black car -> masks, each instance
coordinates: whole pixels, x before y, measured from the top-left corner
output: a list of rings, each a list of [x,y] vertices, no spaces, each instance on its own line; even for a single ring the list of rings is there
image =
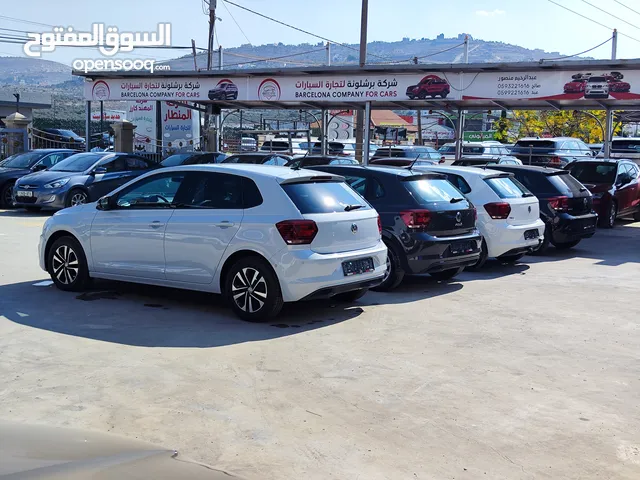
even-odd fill
[[[226,154],[219,152],[191,152],[187,153],[182,153],[169,156],[160,163],[160,167],[170,167],[182,165],[207,164],[220,163],[227,158]]]
[[[327,154],[331,156],[338,156],[344,154],[345,144],[340,142],[332,141],[327,141]],[[322,153],[322,142],[314,142],[311,149],[311,153],[318,155]]]
[[[313,166],[328,165],[360,165],[354,158],[348,157],[320,156],[322,155],[311,155],[302,157],[294,158],[285,165],[294,168],[305,168]]]
[[[234,83],[230,82],[222,82],[208,92],[208,96],[210,100],[237,100],[238,94],[238,87]]]
[[[246,153],[233,155],[226,158],[220,163],[259,164],[284,166],[291,161],[291,157],[282,154],[270,153],[255,152],[253,153]]]
[[[384,146],[377,149],[372,159],[373,160],[380,158],[393,158],[416,159],[421,159],[434,161],[436,163],[443,159],[442,154],[433,148],[424,146],[398,145],[396,146]]]
[[[541,219],[546,223],[544,239],[537,253],[544,253],[552,243],[557,249],[567,249],[576,246],[582,239],[592,237],[596,230],[598,216],[593,210],[593,198],[588,189],[571,175],[570,171],[544,167],[505,165],[490,165],[485,168],[513,173],[516,179],[521,183],[539,199]]]
[[[23,177],[16,182],[14,189],[14,205],[32,210],[37,210],[42,208],[61,209],[94,201],[136,177],[158,166],[143,157],[127,153],[88,152],[86,153],[77,153],[59,162],[48,170],[30,174]]]
[[[60,148],[74,148],[77,150],[83,150],[85,147],[85,138],[68,129],[44,128],[39,135],[34,135],[34,141],[35,143],[45,147],[57,146]]]
[[[422,274],[427,273],[440,280],[452,279],[466,267],[477,263],[480,255],[482,238],[475,226],[476,208],[440,173],[418,173],[405,169],[378,167],[350,166],[313,166],[311,169],[343,176],[349,184],[377,210],[381,218],[383,240],[388,248],[387,274],[382,284],[373,290],[387,291],[397,287],[401,282],[405,274]]]
[[[73,150],[63,149],[41,149],[30,151],[12,156],[4,161],[0,167],[0,208],[7,208],[11,206],[13,201],[12,198],[13,186],[18,179],[33,172],[49,169],[60,161],[78,152]]]
[[[518,165],[523,164],[518,160],[510,156],[498,156],[496,157],[464,157],[458,160],[456,160],[450,165],[455,166],[481,166],[493,164]]]
[[[556,137],[554,138],[525,138],[518,140],[511,150],[511,155],[521,160],[524,165],[548,166],[551,167],[562,168],[571,162],[587,158],[592,158],[593,154],[590,148],[580,139],[568,137]]]

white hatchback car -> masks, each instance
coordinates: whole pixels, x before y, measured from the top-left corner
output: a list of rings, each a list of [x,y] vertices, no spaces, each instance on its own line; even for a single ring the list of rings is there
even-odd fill
[[[345,183],[342,177],[315,171],[256,165],[217,164],[174,167],[155,170],[121,187],[97,202],[62,210],[45,222],[40,240],[39,255],[41,267],[48,272],[58,288],[73,291],[83,290],[91,277],[156,285],[224,294],[237,315],[248,321],[261,321],[277,315],[285,302],[332,297],[353,302],[384,279],[387,249],[381,239],[381,226],[377,212]]]
[[[545,225],[540,216],[538,199],[513,177],[513,174],[473,167],[432,166],[434,167],[421,167],[417,170],[431,171],[445,174],[448,180],[462,192],[477,208],[477,220],[476,225],[483,237],[482,253],[477,264],[471,268],[480,268],[490,256],[505,262],[515,262],[529,252],[536,250],[542,242],[545,229]]]

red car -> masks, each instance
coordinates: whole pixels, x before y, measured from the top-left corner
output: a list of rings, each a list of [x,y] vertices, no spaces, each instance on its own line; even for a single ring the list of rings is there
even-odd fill
[[[618,72],[613,72],[609,75],[606,74],[602,76],[609,82],[609,88],[610,92],[630,92],[630,84],[626,82],[622,81],[623,75]]]
[[[575,79],[570,82],[564,85],[564,93],[584,93],[587,80],[585,79]]]
[[[599,215],[601,227],[613,228],[616,218],[631,216],[636,220],[640,222],[640,168],[634,162],[627,160],[584,160],[573,162],[566,166],[567,170],[591,192],[593,199],[593,208]]]
[[[427,75],[416,85],[409,86],[406,91],[406,95],[411,99],[418,98],[423,99],[429,96],[434,98],[438,96],[445,99],[450,92],[450,86],[447,81],[435,75]]]

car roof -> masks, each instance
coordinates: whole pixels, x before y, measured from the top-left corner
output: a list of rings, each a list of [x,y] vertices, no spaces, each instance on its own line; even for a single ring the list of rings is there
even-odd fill
[[[579,159],[569,163],[569,164],[582,163],[632,163],[636,164],[633,160],[620,158],[586,158],[584,159]]]
[[[517,140],[517,142],[526,141],[564,141],[569,140],[578,141],[582,141],[581,139],[573,137],[551,137],[547,138],[529,137],[524,137],[522,138]]]
[[[366,166],[362,165],[350,164],[352,165],[330,165],[316,166],[319,168],[328,168],[335,169],[341,176],[340,170],[345,169],[361,169],[364,171],[369,171],[394,176],[410,177],[417,175],[408,169],[391,166],[373,165]]]
[[[492,164],[485,167],[489,169],[511,171],[509,170],[522,171],[527,171],[533,173],[548,174],[554,172],[561,171],[564,169],[559,169],[547,167],[540,166],[524,165],[500,164]]]
[[[273,151],[269,152],[261,151],[256,151],[258,152],[253,152],[237,153],[230,156],[237,157],[243,157],[254,156],[252,157],[260,156],[269,157],[267,156],[279,155],[283,153],[284,152],[278,151]]]
[[[168,167],[161,169],[166,172],[181,171],[194,171],[218,173],[239,174],[251,179],[264,178],[275,178],[279,183],[318,176],[318,172],[314,170],[304,169],[294,170],[289,167],[254,164],[222,164],[208,164]]]
[[[82,153],[84,152],[79,152],[75,150],[71,149],[63,149],[48,148],[44,149],[36,149],[30,150],[27,152],[23,152],[21,153],[37,152],[41,153],[62,152],[73,152]]]
[[[446,173],[467,174],[477,175],[481,177],[491,176],[495,176],[495,170],[489,171],[483,168],[466,166],[455,166],[436,165],[432,166],[416,166],[415,168],[419,169],[423,168],[432,171],[442,172]]]

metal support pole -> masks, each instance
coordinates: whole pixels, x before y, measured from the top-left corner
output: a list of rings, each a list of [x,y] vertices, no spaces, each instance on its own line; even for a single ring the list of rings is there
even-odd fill
[[[464,43],[463,58],[463,63],[468,63],[469,59],[469,39],[468,35],[465,35]]]
[[[85,109],[85,151],[89,152],[91,148],[90,145],[91,123],[91,101],[87,101]]]
[[[331,66],[331,43],[329,42],[327,42],[326,47],[326,62],[327,66]]]
[[[99,130],[100,132],[99,143],[96,145],[99,146],[102,144],[102,136],[104,129],[104,103],[101,99],[100,104],[100,128]]]
[[[359,64],[361,68],[366,64],[367,52],[368,7],[368,0],[362,0],[361,19],[360,41]],[[360,108],[356,110],[355,126],[356,134],[356,159],[362,163],[364,163],[363,150],[363,132],[365,127],[364,124],[364,110]]]
[[[418,137],[418,143],[421,147],[423,145],[422,124],[422,110],[418,109],[417,112],[417,117]]]
[[[215,23],[216,17],[215,12],[217,5],[217,0],[209,0],[209,33],[208,37],[207,60],[207,70],[211,70],[212,64],[213,47],[214,43]]]
[[[326,156],[327,154],[327,140],[328,128],[327,121],[328,119],[327,114],[327,110],[323,108],[321,111],[321,136],[322,134],[321,143],[321,155]]]
[[[458,108],[458,127],[456,130],[456,154],[455,159],[460,160],[462,156],[463,135],[464,127],[465,116],[464,115],[464,111]]]
[[[239,114],[240,118],[239,121],[240,125],[240,129],[242,132],[243,128],[243,110],[240,110]]]
[[[604,143],[604,157],[609,159],[610,155],[611,145],[611,141],[613,134],[613,110],[610,108],[606,108],[606,119],[605,134],[605,138],[603,139]]]
[[[616,60],[617,54],[617,50],[618,34],[617,29],[613,29],[612,40],[612,60]]]
[[[364,119],[364,127],[363,150],[363,164],[367,166],[369,162],[370,148],[370,134],[371,112],[371,102],[367,101],[365,104]]]
[[[223,50],[222,46],[219,46],[218,53],[218,69],[221,70],[223,69]]]

